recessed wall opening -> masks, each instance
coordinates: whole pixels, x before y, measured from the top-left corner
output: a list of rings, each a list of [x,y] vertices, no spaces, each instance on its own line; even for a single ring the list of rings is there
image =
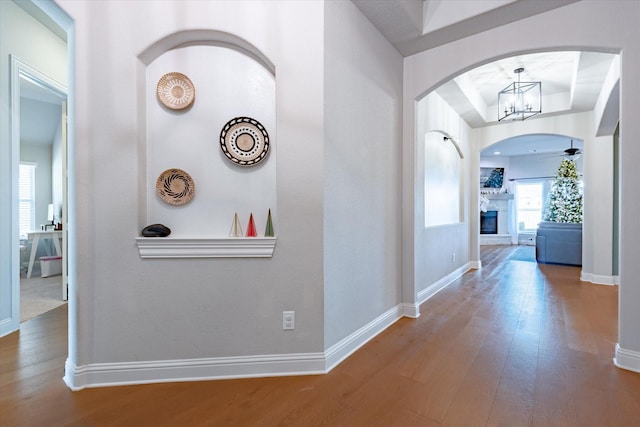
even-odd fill
[[[463,219],[462,202],[463,197],[462,186],[463,179],[462,174],[462,153],[457,141],[439,131],[433,131],[425,134],[425,174],[424,178],[425,206],[425,227],[437,226],[451,224],[459,224]]]

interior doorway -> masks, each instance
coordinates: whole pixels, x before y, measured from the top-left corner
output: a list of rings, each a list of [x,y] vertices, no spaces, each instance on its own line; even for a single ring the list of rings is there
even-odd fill
[[[17,202],[20,252],[18,269],[19,273],[18,289],[13,290],[19,300],[20,312],[20,323],[66,303],[68,297],[66,220],[67,214],[67,187],[66,182],[67,158],[66,106],[67,88],[28,64],[12,56],[11,61],[12,111],[12,146],[19,149],[18,197]]]
[[[1,117],[0,150],[2,154],[0,193],[7,202],[2,204],[0,211],[0,253],[1,257],[0,286],[0,337],[18,330],[21,322],[20,293],[21,264],[24,259],[27,270],[31,257],[31,249],[28,244],[28,231],[38,231],[42,225],[47,224],[47,232],[53,231],[48,217],[56,215],[56,225],[67,221],[66,194],[67,182],[72,182],[73,171],[66,166],[66,142],[66,102],[68,91],[70,53],[72,49],[68,40],[73,24],[72,20],[55,2],[35,2],[30,0],[0,2],[0,36],[5,42],[0,49],[0,54],[7,65],[7,73],[0,74],[2,105],[8,107]],[[19,215],[22,196],[19,189],[21,160],[33,165],[34,176],[40,171],[50,177],[38,180],[41,184],[46,181],[49,188],[57,187],[56,198],[57,202],[53,202],[52,190],[44,192],[45,201],[39,199],[40,190],[29,200],[33,205],[33,222],[30,217],[25,232],[21,233]],[[22,140],[34,144],[33,136],[45,127],[42,119],[28,120],[21,112],[37,112],[41,114],[52,109],[56,111],[52,120],[57,132],[57,149],[40,147],[21,157],[23,147]],[[52,255],[64,254],[67,248],[66,227],[64,233],[59,230],[59,241],[56,247],[49,237],[46,244],[38,243],[33,254],[32,276],[41,276],[40,272],[33,268],[41,255],[47,255],[46,250],[55,251]],[[63,300],[68,294],[65,282],[59,274],[55,291],[57,300]],[[53,152],[59,174],[51,173]],[[50,183],[55,175],[57,182],[55,186]],[[47,153],[42,158],[36,151]],[[32,182],[33,187],[39,185]]]

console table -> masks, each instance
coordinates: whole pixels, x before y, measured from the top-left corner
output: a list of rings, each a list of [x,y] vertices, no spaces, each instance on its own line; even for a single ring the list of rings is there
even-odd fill
[[[28,232],[28,239],[32,241],[27,275],[27,279],[31,277],[32,270],[40,239],[46,240],[47,239],[53,240],[54,248],[55,246],[56,255],[61,256],[62,253],[60,241],[62,236],[62,230],[49,230],[45,231],[34,231]]]

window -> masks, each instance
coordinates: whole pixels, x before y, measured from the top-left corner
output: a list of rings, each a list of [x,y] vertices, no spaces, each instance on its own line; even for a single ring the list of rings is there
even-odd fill
[[[21,238],[25,238],[28,232],[35,229],[35,177],[36,163],[20,163],[19,168],[19,229]]]
[[[531,232],[537,229],[542,217],[543,197],[543,183],[516,183],[516,204],[518,231],[519,233],[526,232]]]

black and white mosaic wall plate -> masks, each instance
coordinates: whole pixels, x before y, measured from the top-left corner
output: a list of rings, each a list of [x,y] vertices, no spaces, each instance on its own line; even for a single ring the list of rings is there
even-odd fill
[[[227,158],[234,163],[241,166],[253,166],[261,162],[267,157],[270,146],[269,136],[265,128],[261,123],[254,119],[249,117],[236,117],[225,124],[220,135],[220,143],[222,151]]]

